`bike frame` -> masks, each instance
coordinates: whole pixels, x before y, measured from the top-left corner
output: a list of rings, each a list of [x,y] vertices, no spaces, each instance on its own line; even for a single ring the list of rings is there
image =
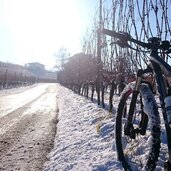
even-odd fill
[[[169,126],[166,114],[165,104],[164,103],[164,99],[168,94],[167,90],[168,86],[166,85],[166,81],[164,77],[163,78],[163,73],[167,78],[167,76],[171,76],[171,66],[168,64],[159,56],[157,51],[152,51],[150,55],[150,60],[155,77],[157,90],[159,95],[160,103],[162,110],[163,117],[165,125],[167,138],[168,143],[167,144],[168,146],[169,162],[171,162],[171,128]]]
[[[147,69],[142,70],[138,70],[137,75],[136,81],[132,96],[130,107],[128,112],[128,116],[126,124],[124,129],[124,133],[132,138],[135,138],[135,135],[136,131],[141,134],[141,128],[138,130],[134,129],[133,126],[132,122],[135,106],[136,108],[136,103],[139,92],[139,89],[142,82],[144,82],[143,77],[145,73],[151,73],[154,75],[155,79],[156,88],[158,92],[161,107],[166,130],[167,139],[168,151],[169,158],[167,162],[165,162],[165,168],[167,171],[171,169],[171,129],[169,126],[166,111],[164,100],[167,95],[171,96],[171,94],[168,94],[168,91],[171,87],[171,82],[169,82],[168,78],[170,77],[171,79],[171,66],[164,61],[158,54],[158,49],[161,49],[166,50],[167,53],[170,53],[171,49],[171,45],[170,42],[166,41],[162,41],[158,38],[154,37],[148,39],[148,43],[142,42],[133,38],[128,34],[123,32],[117,33],[119,32],[112,31],[107,29],[103,29],[103,33],[112,37],[119,39],[119,40],[115,42],[115,43],[124,48],[124,47],[131,48],[135,50],[136,50],[129,45],[128,42],[129,41],[147,49],[151,49],[150,57],[149,58],[150,64],[147,68]],[[148,123],[148,119],[146,119],[142,125],[145,124],[144,125]],[[142,111],[143,113],[143,108]]]
[[[171,76],[171,66],[164,61],[158,54],[157,50],[152,50],[151,52],[149,62],[150,60],[149,68],[143,70],[139,70],[137,74],[137,77],[135,87],[134,89],[128,116],[128,121],[126,125],[125,132],[126,135],[131,135],[132,123],[132,121],[134,110],[136,103],[139,87],[140,86],[142,81],[143,81],[143,74],[147,73],[152,72],[155,77],[155,79],[157,90],[159,95],[160,103],[162,110],[163,117],[165,125],[167,138],[168,152],[169,158],[169,162],[171,162],[171,129],[169,126],[167,118],[165,106],[164,101],[164,99],[167,95],[168,87],[166,84],[166,78],[164,78],[163,74],[166,76]]]

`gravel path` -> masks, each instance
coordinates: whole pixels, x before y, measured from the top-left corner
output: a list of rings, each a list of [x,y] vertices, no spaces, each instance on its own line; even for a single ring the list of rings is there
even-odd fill
[[[38,171],[42,170],[42,166],[47,159],[46,155],[48,154],[50,150],[53,146],[53,141],[56,133],[57,115],[57,110],[56,93],[57,89],[55,84],[40,84],[25,91],[9,93],[9,94],[3,96],[0,101],[0,171],[14,171],[18,170],[25,171]]]

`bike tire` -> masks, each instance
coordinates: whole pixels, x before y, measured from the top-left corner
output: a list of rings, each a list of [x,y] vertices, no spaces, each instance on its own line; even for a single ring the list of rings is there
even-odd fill
[[[123,142],[126,137],[127,139],[126,135],[124,135],[122,126],[124,125],[125,116],[128,116],[123,112],[127,112],[129,110],[125,110],[125,107],[130,105],[128,101],[129,101],[129,97],[131,96],[135,83],[131,83],[126,86],[121,95],[120,100],[118,107],[116,119],[115,130],[115,134],[116,148],[118,156],[118,158],[121,162],[124,169],[127,170],[131,171],[138,170],[146,170],[151,171],[155,170],[156,164],[158,160],[160,148],[160,119],[157,105],[153,94],[147,84],[142,83],[139,90],[139,96],[141,96],[143,104],[143,111],[148,115],[150,128],[149,127],[148,132],[150,132],[151,142],[149,145],[150,146],[148,151],[146,160],[142,167],[138,165],[138,167],[135,163],[136,159],[132,159],[131,155],[125,153],[128,153],[125,148],[130,145],[129,142],[126,142],[126,145],[123,145]],[[139,157],[138,155],[136,156],[141,158],[141,157],[142,153]],[[140,140],[142,136],[143,135],[140,135]],[[138,146],[135,148],[139,148]],[[137,100],[136,103],[138,103]]]

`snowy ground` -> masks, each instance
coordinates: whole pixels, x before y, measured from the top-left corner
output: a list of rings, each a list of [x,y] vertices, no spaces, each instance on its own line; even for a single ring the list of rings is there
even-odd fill
[[[42,166],[47,159],[46,155],[47,155],[52,147],[54,138],[56,131],[57,110],[56,107],[56,84],[36,84],[36,85],[25,87],[21,87],[16,89],[12,89],[0,91],[0,149],[0,171],[14,171],[18,170],[23,171],[42,171]]]
[[[116,171],[123,170],[120,163],[117,159],[117,154],[115,150],[114,132],[115,116],[115,110],[113,116],[110,115],[108,111],[98,107],[96,103],[93,103],[88,99],[82,96],[78,95],[71,91],[59,85],[57,87],[57,97],[59,112],[58,116],[57,133],[55,138],[54,147],[49,155],[49,161],[44,164],[44,171],[70,171],[68,170],[77,171]],[[160,157],[156,170],[158,171],[163,170],[163,163],[166,157],[166,144],[165,135],[162,123],[162,131],[161,135],[162,141],[162,145]],[[119,98],[116,94],[114,100],[114,106],[116,111]],[[141,147],[145,144],[147,140],[142,138],[142,142],[138,145]]]
[[[97,106],[96,100],[93,104],[89,99],[76,94],[70,90],[57,84],[39,84],[29,87],[7,90],[1,90],[0,93],[1,96],[0,103],[0,171],[12,171],[16,170],[29,171],[108,171],[121,171],[123,169],[120,163],[117,159],[114,134],[115,116],[119,100],[119,96],[115,94],[113,103],[114,105],[114,110],[112,115],[107,110]],[[161,128],[161,142],[162,140],[160,156],[156,170],[157,171],[163,170],[163,163],[167,157],[167,150],[165,130],[162,121]],[[143,136],[138,145],[140,150],[144,150],[143,146],[149,147],[147,140]],[[108,101],[108,96],[106,93],[106,105]],[[56,107],[58,110],[58,115],[56,115]],[[54,144],[52,149],[53,140],[54,138]],[[50,148],[51,148],[51,152],[48,154]],[[47,162],[46,154],[49,160]],[[141,158],[143,162],[145,157]],[[145,155],[147,152],[145,148]]]

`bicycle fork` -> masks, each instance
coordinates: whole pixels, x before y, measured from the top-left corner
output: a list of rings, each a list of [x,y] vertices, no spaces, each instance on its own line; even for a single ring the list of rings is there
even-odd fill
[[[125,125],[124,130],[125,135],[129,136],[130,138],[135,139],[135,135],[138,133],[142,134],[140,135],[145,135],[148,122],[148,118],[147,113],[146,115],[143,111],[143,104],[141,99],[141,103],[142,109],[141,115],[142,113],[141,119],[141,121],[138,129],[137,127],[136,130],[133,126],[132,119],[133,121],[133,116],[136,105],[137,99],[139,92],[139,88],[142,81],[142,77],[144,73],[151,72],[151,70],[152,69],[148,68],[144,70],[138,70],[137,75],[137,77],[135,87],[133,91],[132,100],[131,98],[130,108],[129,108],[127,121]]]

